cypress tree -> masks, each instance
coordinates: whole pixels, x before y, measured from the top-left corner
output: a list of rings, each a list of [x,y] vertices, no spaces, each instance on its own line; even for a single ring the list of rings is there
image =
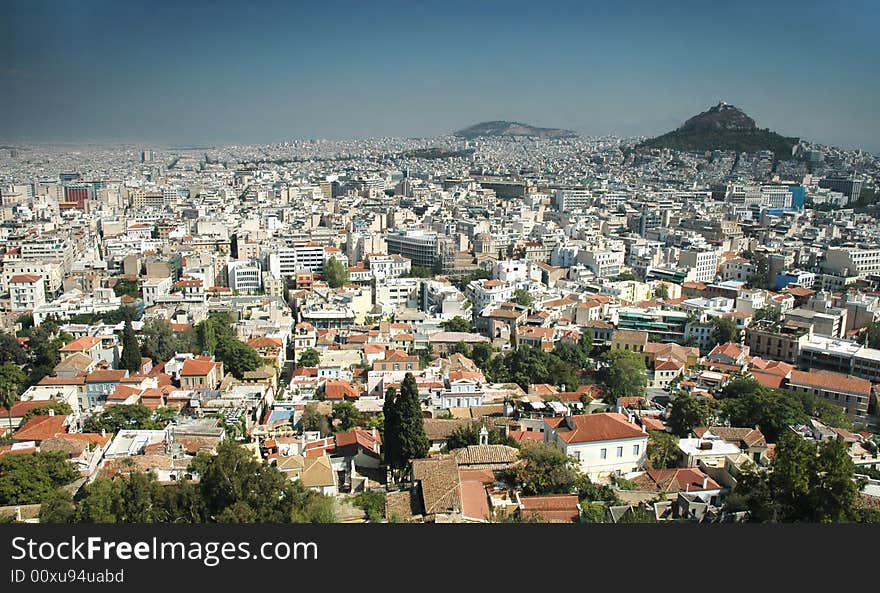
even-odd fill
[[[384,435],[382,448],[387,466],[393,469],[400,469],[405,461],[401,462],[400,445],[400,439],[399,435],[400,427],[398,412],[395,404],[397,397],[397,389],[390,387],[386,390],[385,401],[383,406],[384,426]]]
[[[411,459],[423,458],[427,456],[430,445],[424,430],[423,419],[416,381],[412,373],[407,373],[402,383],[400,394],[395,402],[400,428],[399,432],[400,446],[400,454],[404,463]]]
[[[132,373],[137,372],[141,367],[141,357],[140,348],[132,326],[131,321],[127,319],[125,323],[122,340],[123,348],[120,363],[120,368],[125,369]]]

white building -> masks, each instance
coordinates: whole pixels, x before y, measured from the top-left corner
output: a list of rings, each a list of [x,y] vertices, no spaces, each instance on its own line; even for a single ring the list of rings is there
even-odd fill
[[[389,278],[384,281],[376,284],[375,291],[375,303],[386,307],[397,308],[402,306],[409,308],[417,308],[419,304],[420,288],[420,279],[416,278]]]
[[[269,255],[269,269],[274,275],[287,277],[292,276],[299,272],[306,271],[316,273],[322,273],[325,259],[324,246],[311,242],[295,242],[292,247],[279,248],[276,253]]]
[[[12,312],[33,310],[46,303],[43,276],[32,274],[21,274],[10,277],[9,282],[10,303]]]
[[[565,454],[574,458],[579,465],[581,470],[593,480],[599,480],[613,476],[625,476],[642,470],[645,464],[648,435],[643,428],[617,413],[600,413],[594,414],[544,418],[544,442],[555,443]]]
[[[590,190],[582,189],[556,189],[554,192],[554,204],[559,212],[565,212],[586,208],[592,203],[593,197]]]
[[[824,270],[838,276],[851,276],[856,275],[862,277],[880,272],[880,249],[864,249],[845,247],[833,247],[826,250],[825,261],[822,265]]]
[[[410,272],[412,264],[410,259],[397,254],[388,255],[384,254],[371,253],[366,255],[366,262],[374,278],[378,280],[383,280],[389,278],[398,278]]]
[[[259,261],[253,260],[241,260],[237,261],[232,261],[227,264],[228,287],[234,291],[247,294],[260,291],[262,287],[261,277],[262,271]]]
[[[164,277],[160,278],[149,278],[144,281],[141,286],[145,308],[156,304],[160,297],[168,295],[173,284],[171,277]]]
[[[680,252],[678,266],[689,268],[694,270],[694,280],[700,282],[711,282],[715,280],[718,266],[719,252],[713,249],[685,249]]]
[[[470,282],[466,288],[466,295],[473,302],[475,311],[480,312],[487,306],[491,304],[500,304],[511,300],[515,290],[513,285],[499,280],[476,280]]]
[[[578,260],[590,269],[598,278],[605,278],[614,277],[620,275],[622,266],[624,265],[625,251],[605,250],[598,250],[583,250],[579,253]]]

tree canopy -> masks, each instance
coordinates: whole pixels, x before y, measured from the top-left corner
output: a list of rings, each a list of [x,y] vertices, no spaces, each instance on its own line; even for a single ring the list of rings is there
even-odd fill
[[[470,322],[459,316],[457,316],[452,319],[444,322],[441,325],[444,330],[451,332],[471,332],[471,326]]]
[[[22,365],[26,363],[28,359],[27,353],[19,343],[17,337],[8,333],[0,333],[0,364],[9,362],[18,365]]]
[[[307,348],[300,353],[298,363],[298,367],[315,367],[319,365],[320,361],[320,353],[316,350],[312,348]]]
[[[576,486],[580,474],[573,459],[567,456],[557,447],[551,443],[526,443],[520,451],[520,456],[523,463],[512,466],[499,472],[500,477],[506,482],[512,485],[521,486],[524,494],[531,495],[570,493]]]
[[[349,268],[335,258],[331,257],[324,263],[323,272],[323,277],[330,288],[337,288],[343,286],[349,282]]]
[[[108,406],[99,414],[90,415],[84,425],[84,431],[97,433],[103,430],[109,433],[115,433],[121,430],[129,429],[140,430],[151,430],[160,429],[165,426],[157,421],[152,410],[140,404],[129,405],[125,404]]]
[[[152,359],[156,363],[169,361],[176,353],[199,352],[196,348],[196,342],[193,329],[182,332],[174,332],[170,324],[162,319],[150,319],[145,322],[141,331],[141,354]]]
[[[711,336],[714,344],[724,344],[730,342],[738,342],[738,331],[734,319],[723,317],[725,318],[718,317],[713,320],[712,324],[713,326]]]
[[[649,439],[646,453],[648,465],[653,469],[663,469],[675,466],[678,456],[678,437],[665,431],[655,430],[649,431]]]
[[[528,290],[524,288],[519,288],[514,291],[513,296],[513,301],[517,304],[527,307],[531,307],[534,301],[534,298]]]
[[[58,451],[42,452],[34,453],[12,453],[0,457],[0,506],[26,504],[39,504],[58,487],[69,484],[81,476],[74,465],[68,462],[66,454]]]
[[[126,295],[134,299],[142,298],[140,288],[136,279],[135,280],[124,277],[117,280],[113,287],[115,296],[120,297]]]
[[[728,504],[728,510],[748,510],[751,522],[809,522],[818,523],[855,522],[863,520],[859,494],[860,484],[854,479],[855,469],[842,440],[834,439],[817,444],[787,432],[777,443],[776,454],[768,471],[749,470],[743,473]]]
[[[615,350],[603,354],[602,359],[606,364],[599,370],[599,378],[606,388],[606,399],[611,403],[615,402],[618,398],[626,396],[644,396],[647,385],[647,379],[646,368],[643,357],[637,353],[625,350]]]
[[[160,485],[152,474],[136,472],[114,479],[100,477],[85,487],[81,499],[75,504],[63,495],[56,495],[41,513],[41,522],[105,523],[199,523],[203,522],[246,523],[328,523],[336,521],[332,498],[306,489],[300,482],[291,480],[274,467],[256,460],[251,452],[228,440],[218,445],[216,456],[200,452],[193,461],[189,470],[199,476],[199,481],[180,480],[170,485]]]
[[[245,372],[254,370],[262,364],[258,353],[251,347],[240,340],[235,331],[232,320],[229,314],[225,312],[211,312],[208,317],[197,325],[195,329],[197,351],[214,354],[217,360],[224,363],[224,369],[240,380]]]
[[[708,426],[713,415],[713,407],[709,400],[705,398],[686,395],[681,395],[673,401],[668,421],[673,433],[680,437],[688,437],[697,426]]]
[[[522,345],[516,349],[508,351],[503,354],[492,357],[482,369],[487,379],[492,382],[515,383],[525,390],[529,389],[529,384],[544,383],[555,385],[563,385],[567,391],[574,391],[580,383],[579,376],[579,368],[563,360],[555,354],[528,346]]]

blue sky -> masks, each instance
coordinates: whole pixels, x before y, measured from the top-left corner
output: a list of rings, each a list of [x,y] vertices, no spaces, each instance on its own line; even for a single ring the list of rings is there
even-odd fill
[[[878,51],[875,39],[880,3],[867,1],[813,2],[657,2],[457,1],[183,2],[6,0],[0,26],[0,139],[47,141],[122,141],[156,143],[209,143],[268,142],[296,138],[347,138],[373,136],[425,136],[449,132],[483,120],[507,119],[589,133],[656,134],[668,130],[722,99],[741,107],[763,127],[821,142],[880,151]]]

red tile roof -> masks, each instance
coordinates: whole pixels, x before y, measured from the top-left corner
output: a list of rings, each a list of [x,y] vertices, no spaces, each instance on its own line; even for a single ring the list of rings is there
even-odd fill
[[[872,384],[868,380],[830,371],[820,370],[806,371],[792,370],[789,380],[789,385],[803,386],[822,389],[833,392],[848,393],[863,395],[870,395]]]
[[[80,352],[88,350],[101,343],[101,338],[89,336],[84,336],[70,342],[60,349],[61,352]]]
[[[633,438],[646,436],[638,426],[629,422],[626,417],[618,413],[599,413],[595,414],[577,415],[569,417],[575,426],[575,430],[570,430],[562,423],[557,432],[557,436],[566,443],[577,443],[594,442]]]
[[[219,363],[199,357],[195,359],[185,359],[181,372],[181,376],[208,376]]]
[[[66,433],[65,423],[66,419],[66,415],[57,415],[51,416],[47,415],[45,416],[35,416],[30,419],[14,433],[13,439],[19,441],[41,441],[52,437],[59,433]]]
[[[42,281],[42,276],[30,274],[21,274],[19,275],[14,275],[9,279],[9,283],[28,283],[30,284]]]
[[[527,517],[535,517],[548,522],[573,522],[579,519],[578,499],[577,495],[550,495],[548,496],[529,496],[520,498],[520,512]]]

